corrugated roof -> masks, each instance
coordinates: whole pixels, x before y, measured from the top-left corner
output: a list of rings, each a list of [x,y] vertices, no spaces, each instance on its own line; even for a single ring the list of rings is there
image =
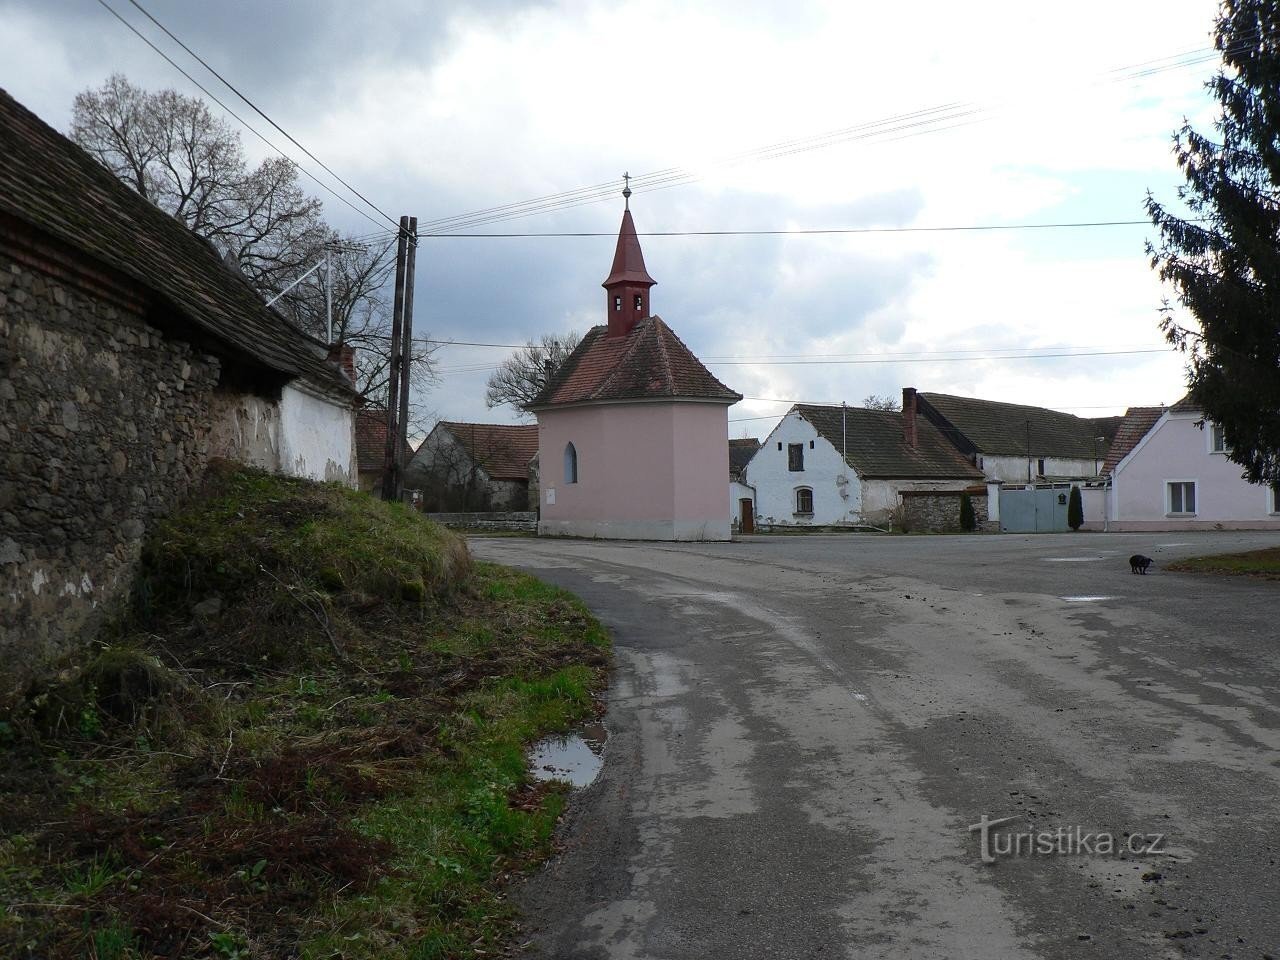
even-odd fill
[[[483,467],[490,477],[497,480],[528,480],[529,461],[538,453],[538,427],[534,425],[502,425],[445,421],[440,421],[438,425],[448,430],[464,448],[473,462]]]
[[[0,89],[0,210],[146,287],[181,316],[168,319],[191,325],[193,338],[219,341],[237,354],[290,378],[300,376],[317,386],[349,397],[354,391],[344,375],[326,359],[327,349],[268,308],[243,277],[231,271],[205,241],[121,182],[100,163]]]
[[[1094,439],[1105,435],[1089,420],[1046,408],[933,393],[919,393],[922,398],[983,454],[1089,459],[1105,455],[1105,442]]]
[[[740,480],[747,464],[759,449],[761,445],[759,440],[754,438],[747,439],[732,439],[728,440],[729,466],[730,480]]]
[[[792,409],[814,426],[818,433],[839,451],[847,444],[847,462],[863,477],[982,480],[983,474],[964,458],[939,430],[921,416],[917,416],[917,444],[914,448],[905,440],[903,414],[898,411],[871,410],[866,408],[797,404]]]
[[[742,397],[716,379],[659,316],[639,320],[626,336],[610,337],[606,325],[592,327],[537,397],[528,405],[529,409],[582,402],[639,399],[708,399],[734,403]]]
[[[1155,424],[1165,410],[1162,406],[1140,406],[1128,408],[1114,439],[1109,449],[1101,471],[1101,475],[1110,475],[1116,466],[1147,434]]]

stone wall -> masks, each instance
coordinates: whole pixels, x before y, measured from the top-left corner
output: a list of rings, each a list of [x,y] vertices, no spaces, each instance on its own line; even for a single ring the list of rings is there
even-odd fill
[[[127,591],[149,521],[171,509],[202,475],[207,461],[211,398],[219,376],[219,361],[161,333],[143,319],[145,307],[139,292],[116,281],[24,252],[22,260],[0,248],[0,487],[0,705],[45,664],[88,635]]]
[[[960,516],[961,491],[903,491],[901,495],[904,513],[911,532],[957,532],[961,531]],[[988,502],[985,488],[969,491],[970,500],[974,510],[977,531],[984,531],[993,529],[988,517]]]
[[[522,531],[537,531],[537,511],[508,511],[506,512],[473,512],[429,513],[425,514],[428,518],[445,526],[453,528],[485,530]]]

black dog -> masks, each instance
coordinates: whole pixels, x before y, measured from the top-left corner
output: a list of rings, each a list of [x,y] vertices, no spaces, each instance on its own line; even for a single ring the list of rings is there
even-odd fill
[[[1146,574],[1147,570],[1153,563],[1152,559],[1141,554],[1135,554],[1129,558],[1131,573],[1136,574]]]

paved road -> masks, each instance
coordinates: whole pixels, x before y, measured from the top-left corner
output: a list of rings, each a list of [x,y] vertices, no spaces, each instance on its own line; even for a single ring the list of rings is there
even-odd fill
[[[888,538],[858,535],[756,538],[721,545],[663,545],[517,539],[472,541],[475,555],[521,567],[578,592],[614,632],[618,665],[609,696],[609,744],[601,778],[574,797],[566,823],[564,852],[522,890],[532,954],[558,958],[823,958],[1277,957],[1280,948],[1280,583],[1166,574],[1162,563],[1177,556],[1276,544],[1274,535],[1221,533]],[[1144,847],[1160,834],[1158,852],[1099,854],[1103,834]],[[1018,818],[991,831],[989,864],[981,859],[980,834],[968,829],[982,818]],[[1157,559],[1150,576],[1130,576],[1126,557],[1139,550]],[[1073,850],[1085,842],[1096,852],[1029,853],[1033,847]]]

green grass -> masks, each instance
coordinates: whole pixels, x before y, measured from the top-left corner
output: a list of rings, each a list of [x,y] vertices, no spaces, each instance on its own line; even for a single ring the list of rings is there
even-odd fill
[[[545,857],[563,802],[562,790],[530,782],[524,755],[530,741],[596,715],[608,661],[607,633],[574,597],[515,571],[470,561],[460,538],[414,514],[342,489],[223,469],[200,501],[159,526],[146,547],[133,607],[104,633],[102,642],[0,722],[0,949],[4,957],[221,957],[404,958],[485,956],[500,951],[515,927],[503,886]]]
[[[1168,564],[1166,568],[1170,571],[1253,576],[1268,579],[1280,579],[1280,547],[1245,552],[1188,558]]]

